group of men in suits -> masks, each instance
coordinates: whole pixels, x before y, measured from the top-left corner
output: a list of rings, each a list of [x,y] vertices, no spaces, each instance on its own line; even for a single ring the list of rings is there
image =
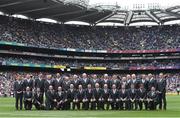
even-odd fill
[[[74,75],[72,77],[66,76],[62,77],[58,72],[53,80],[52,75],[48,74],[44,78],[41,72],[36,79],[31,79],[32,77],[28,73],[24,79],[21,75],[17,75],[16,80],[14,83],[14,89],[16,101],[15,105],[17,110],[19,109],[18,103],[20,100],[20,111],[23,107],[22,105],[24,101],[24,108],[31,111],[33,104],[37,110],[51,110],[56,109],[61,110],[79,109],[88,110],[110,110],[108,109],[117,110],[142,110],[143,108],[147,110],[155,110],[158,104],[160,109],[166,110],[166,76],[162,73],[159,74],[158,78],[156,78],[151,74],[146,75],[142,74],[140,78],[137,78],[135,74],[125,76],[119,79],[117,75],[113,75],[111,78],[108,74],[104,74],[100,79],[94,74],[90,79],[86,73],[83,73],[81,77]]]

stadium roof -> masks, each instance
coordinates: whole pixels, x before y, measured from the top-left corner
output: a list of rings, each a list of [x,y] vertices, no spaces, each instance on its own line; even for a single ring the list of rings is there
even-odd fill
[[[53,22],[66,23],[64,24],[74,21],[80,21],[86,23],[84,24],[99,25],[105,23],[119,24],[123,26],[126,25],[130,25],[134,23],[140,23],[145,22],[157,24],[164,24],[169,21],[180,20],[180,5],[178,6],[171,7],[167,8],[161,8],[159,4],[148,4],[148,8],[142,4],[135,4],[134,9],[130,9],[127,7],[123,7],[123,8],[117,4],[115,5],[91,5],[90,7],[88,0],[0,0],[0,11],[1,11],[5,14],[13,15],[17,15],[17,14],[25,16],[28,18],[35,19],[49,19],[53,21]]]

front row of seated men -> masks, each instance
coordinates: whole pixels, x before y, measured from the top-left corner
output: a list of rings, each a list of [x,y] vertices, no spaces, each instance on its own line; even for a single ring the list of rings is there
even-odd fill
[[[98,83],[96,83],[94,89],[91,88],[91,84],[88,84],[87,89],[83,89],[81,84],[79,85],[77,90],[74,89],[74,85],[72,84],[70,85],[70,89],[67,91],[63,91],[61,86],[59,86],[57,91],[53,91],[53,86],[49,86],[48,90],[45,94],[45,104],[43,104],[44,98],[39,88],[38,87],[34,94],[31,92],[29,87],[27,87],[23,97],[24,97],[24,106],[26,110],[31,110],[33,103],[37,110],[51,110],[55,109],[60,110],[65,110],[76,109],[81,110],[79,109],[88,110],[105,110],[103,109],[109,110],[110,107],[113,110],[138,110],[136,109],[142,110],[144,105],[146,110],[155,110],[158,102],[158,93],[159,92],[155,91],[155,87],[151,87],[151,91],[148,92],[147,93],[142,84],[139,89],[135,89],[133,84],[132,83],[130,89],[125,89],[125,85],[122,85],[121,89],[120,90],[116,89],[116,85],[114,83],[112,86],[112,90],[108,89],[107,83],[106,85],[105,83],[103,89],[100,88]],[[21,108],[22,110],[22,105]]]

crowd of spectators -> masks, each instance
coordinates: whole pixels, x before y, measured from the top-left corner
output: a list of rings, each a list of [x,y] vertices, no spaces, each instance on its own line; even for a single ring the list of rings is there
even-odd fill
[[[26,58],[20,57],[0,57],[0,61],[4,63],[2,64],[6,64],[8,62],[12,63],[27,64],[36,64],[53,65],[61,65],[71,67],[86,67],[84,66],[93,67],[99,67],[116,68],[127,69],[131,67],[143,68],[144,67],[165,67],[169,66],[174,67],[180,67],[180,64],[178,60],[151,60],[139,61],[135,60],[129,61],[99,61],[101,62],[95,61],[75,60],[56,60],[48,58],[34,58],[30,57]]]
[[[76,27],[78,26],[72,26],[56,24],[50,24],[29,20],[21,19],[13,18],[15,17],[0,16],[0,41],[6,41],[22,43],[35,46],[43,47],[68,48],[91,49],[103,49],[110,50],[108,49],[129,50],[138,50],[161,49],[174,49],[180,47],[180,26],[165,26],[143,27],[138,28],[134,27],[120,27],[116,28],[112,27],[98,27],[82,26]]]
[[[19,72],[0,72],[0,96],[9,96],[13,97],[13,84],[15,80],[16,75],[19,74],[23,76],[25,79],[26,75],[26,74],[30,74],[31,75],[31,79],[33,79],[33,80],[37,78],[39,73],[35,73]],[[180,73],[166,73],[165,76],[166,74],[167,84],[167,91],[170,92],[174,92],[174,94],[177,90],[177,89],[180,85]],[[46,75],[48,74],[52,74],[52,78],[55,78],[56,76],[56,74],[52,73],[41,73],[43,74],[43,78],[46,79]],[[62,73],[61,78],[67,77],[65,76],[69,76],[71,80],[72,77],[73,79],[73,75],[71,74],[63,74]],[[118,77],[118,79],[122,80],[122,77],[126,76],[126,74],[116,74]],[[93,79],[93,75],[95,74],[90,74],[89,73],[88,78]],[[98,73],[97,78],[101,79],[102,75]],[[158,79],[158,74],[153,74],[154,77]],[[141,74],[139,74],[138,73],[137,78],[141,78]],[[77,74],[78,78],[81,78],[81,74]],[[109,79],[111,79],[112,75],[109,75]]]

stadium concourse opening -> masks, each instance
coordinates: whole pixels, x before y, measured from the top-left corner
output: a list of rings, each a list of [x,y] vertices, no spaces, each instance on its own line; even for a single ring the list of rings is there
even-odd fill
[[[178,23],[180,20],[180,6],[178,1],[165,2],[161,0],[151,1],[139,3],[139,1],[127,2],[120,2],[112,0],[111,3],[102,3],[98,0],[96,2],[85,0],[0,0],[0,98],[0,117],[28,117],[37,117],[41,116],[54,117],[87,117],[130,117],[134,116],[139,117],[180,117],[179,101],[180,83],[180,27]],[[47,110],[52,112],[45,112]]]

